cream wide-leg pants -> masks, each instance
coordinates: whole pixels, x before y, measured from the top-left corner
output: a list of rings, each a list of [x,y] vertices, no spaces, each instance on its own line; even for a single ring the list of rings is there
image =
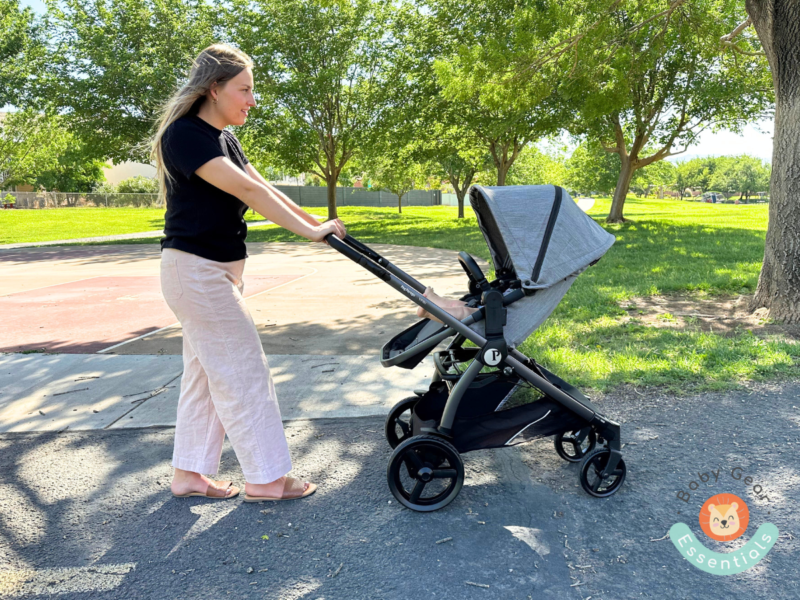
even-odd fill
[[[292,467],[272,377],[256,328],[242,295],[243,285],[242,277],[245,261],[217,262],[175,249],[164,248],[161,260],[161,284],[164,298],[183,328],[183,370],[177,416],[172,466],[184,470],[208,474],[218,472],[224,436],[228,435],[247,482],[258,484],[271,482],[288,473]]]

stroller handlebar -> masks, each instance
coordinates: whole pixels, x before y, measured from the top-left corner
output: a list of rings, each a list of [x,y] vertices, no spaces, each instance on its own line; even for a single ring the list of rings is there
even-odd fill
[[[365,268],[384,281],[390,281],[389,273],[393,275],[420,293],[425,293],[426,286],[421,283],[376,252],[351,236],[347,234],[343,240],[334,234],[328,234],[325,239],[330,246]]]

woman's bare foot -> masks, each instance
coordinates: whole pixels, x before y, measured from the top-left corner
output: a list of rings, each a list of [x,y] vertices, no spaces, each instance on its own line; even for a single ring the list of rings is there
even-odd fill
[[[427,287],[423,296],[459,320],[462,320],[478,309],[467,306],[465,302],[441,297],[437,295],[431,287]],[[442,322],[422,307],[418,307],[416,315],[420,318],[428,318],[438,322]]]
[[[284,476],[272,482],[264,484],[255,484],[247,482],[245,485],[245,492],[247,496],[257,497],[280,498],[283,496],[287,478],[288,477]],[[308,482],[303,482],[303,493],[307,490],[311,484]]]
[[[183,495],[194,492],[205,494],[210,486],[218,487],[216,482],[199,473],[179,469],[175,468],[174,476],[171,486],[172,493],[176,495]],[[233,492],[232,488],[227,488],[227,494],[229,495]]]

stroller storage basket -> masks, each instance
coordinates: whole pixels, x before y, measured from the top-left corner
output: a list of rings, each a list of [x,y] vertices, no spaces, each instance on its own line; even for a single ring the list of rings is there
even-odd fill
[[[504,409],[501,405],[525,383],[517,376],[507,377],[499,373],[481,373],[466,391],[456,416],[452,443],[459,452],[513,445],[539,437],[553,435],[586,427],[588,423],[556,401],[545,396],[535,401]],[[413,435],[420,435],[435,429],[439,424],[449,393],[448,386],[443,382],[435,382],[420,398],[413,408],[412,423]]]
[[[398,334],[383,346],[381,364],[385,367],[396,366],[407,369],[412,369],[418,365],[432,349],[442,341],[456,332],[442,324],[426,318]]]

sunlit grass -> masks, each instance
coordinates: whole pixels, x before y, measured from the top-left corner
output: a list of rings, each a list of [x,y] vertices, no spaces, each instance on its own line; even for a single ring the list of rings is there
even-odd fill
[[[164,208],[80,208],[74,207],[60,209],[0,210],[0,244],[39,242],[144,232],[162,230],[164,226]],[[248,212],[245,220],[262,220],[261,216]],[[155,239],[150,239],[148,243],[153,243]]]

